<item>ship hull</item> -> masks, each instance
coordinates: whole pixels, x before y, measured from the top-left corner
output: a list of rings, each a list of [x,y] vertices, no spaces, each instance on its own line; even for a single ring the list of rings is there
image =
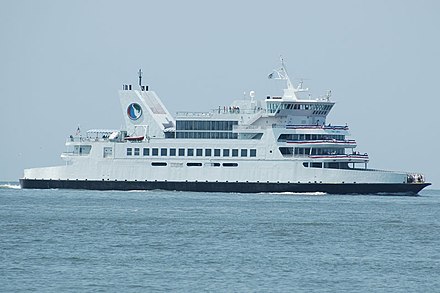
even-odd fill
[[[95,190],[161,190],[180,191],[203,192],[219,192],[242,193],[307,193],[320,192],[330,194],[363,194],[416,195],[424,188],[430,185],[430,183],[419,183],[415,184],[399,183],[293,183],[280,183],[270,182],[266,183],[240,182],[182,182],[160,181],[117,181],[103,180],[99,181],[89,180],[55,180],[33,179],[20,179],[20,186],[24,189],[72,189]]]

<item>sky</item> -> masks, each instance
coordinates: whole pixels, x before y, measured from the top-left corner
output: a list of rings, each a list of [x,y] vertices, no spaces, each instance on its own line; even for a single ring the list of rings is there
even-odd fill
[[[326,121],[335,124],[349,124],[352,137],[358,141],[358,151],[370,154],[370,168],[424,173],[435,189],[440,187],[439,158],[437,151],[440,145],[439,85],[440,81],[440,34],[439,1],[379,1],[375,0],[361,1],[230,1],[133,1],[89,1],[1,0],[0,6],[0,181],[16,181],[22,177],[24,168],[60,165],[66,138],[80,126],[82,131],[95,128],[121,129],[123,120],[117,92],[123,84],[136,84],[139,67],[144,71],[144,83],[157,93],[172,114],[178,111],[204,111],[228,104],[253,90],[258,98],[281,93],[278,84],[266,77],[279,63],[279,55],[283,56],[291,78],[296,82],[302,79],[314,96],[324,95],[329,88],[336,104]]]

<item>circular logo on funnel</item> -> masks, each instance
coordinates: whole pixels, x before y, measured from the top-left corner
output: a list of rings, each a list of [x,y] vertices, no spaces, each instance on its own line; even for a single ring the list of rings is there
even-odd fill
[[[140,118],[142,114],[142,109],[140,105],[136,103],[132,103],[128,106],[127,111],[127,113],[128,117],[132,120],[136,120]]]

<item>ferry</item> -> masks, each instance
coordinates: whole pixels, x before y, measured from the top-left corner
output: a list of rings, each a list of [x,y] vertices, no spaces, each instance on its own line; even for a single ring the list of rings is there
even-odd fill
[[[79,129],[67,138],[65,151],[60,155],[66,164],[60,166],[26,169],[20,181],[21,188],[50,189],[132,190],[166,190],[204,192],[263,193],[305,193],[352,194],[400,194],[415,195],[429,185],[422,174],[379,170],[368,168],[369,156],[356,150],[357,142],[350,138],[348,125],[333,125],[327,121],[327,116],[334,106],[330,92],[313,99],[301,81],[296,87],[291,83],[285,64],[281,59],[281,66],[268,75],[269,79],[280,80],[286,85],[279,95],[270,95],[258,100],[253,90],[248,97],[233,101],[229,106],[219,106],[207,112],[177,112],[173,118],[156,93],[142,83],[142,71],[139,70],[139,86],[125,84],[119,92],[120,103],[125,120],[125,128],[121,130],[91,129],[83,135]]]

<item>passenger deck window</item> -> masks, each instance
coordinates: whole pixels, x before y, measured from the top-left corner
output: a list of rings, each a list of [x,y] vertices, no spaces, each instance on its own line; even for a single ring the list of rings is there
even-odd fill
[[[181,148],[179,148],[179,156],[185,156],[185,149]]]
[[[205,149],[205,156],[206,156],[210,157],[212,154],[211,155],[212,151],[211,149]]]
[[[127,148],[126,152],[127,156],[132,156],[132,148]]]
[[[176,149],[175,148],[171,148],[169,151],[169,155],[172,156],[176,156]]]
[[[250,157],[256,157],[256,149],[250,149]]]
[[[167,149],[165,148],[161,148],[161,156],[167,156]]]
[[[223,163],[223,166],[226,167],[238,167],[238,163]]]
[[[232,157],[238,157],[238,149],[232,149]]]
[[[247,149],[241,149],[241,157],[247,157]]]
[[[143,148],[143,156],[149,156],[149,148]]]
[[[222,150],[218,149],[214,149],[214,156],[216,157],[220,157],[220,151]]]
[[[319,162],[311,162],[310,165],[311,168],[322,168],[322,164],[321,162],[317,163]]]
[[[134,154],[135,156],[139,156],[140,154],[140,148],[134,148]]]
[[[158,156],[158,152],[159,154],[158,148],[153,148],[152,151],[152,156]]]
[[[187,149],[187,156],[194,156],[194,149]]]
[[[203,154],[203,149],[196,149],[196,156],[202,156]]]
[[[229,149],[223,149],[223,157],[229,157]]]

